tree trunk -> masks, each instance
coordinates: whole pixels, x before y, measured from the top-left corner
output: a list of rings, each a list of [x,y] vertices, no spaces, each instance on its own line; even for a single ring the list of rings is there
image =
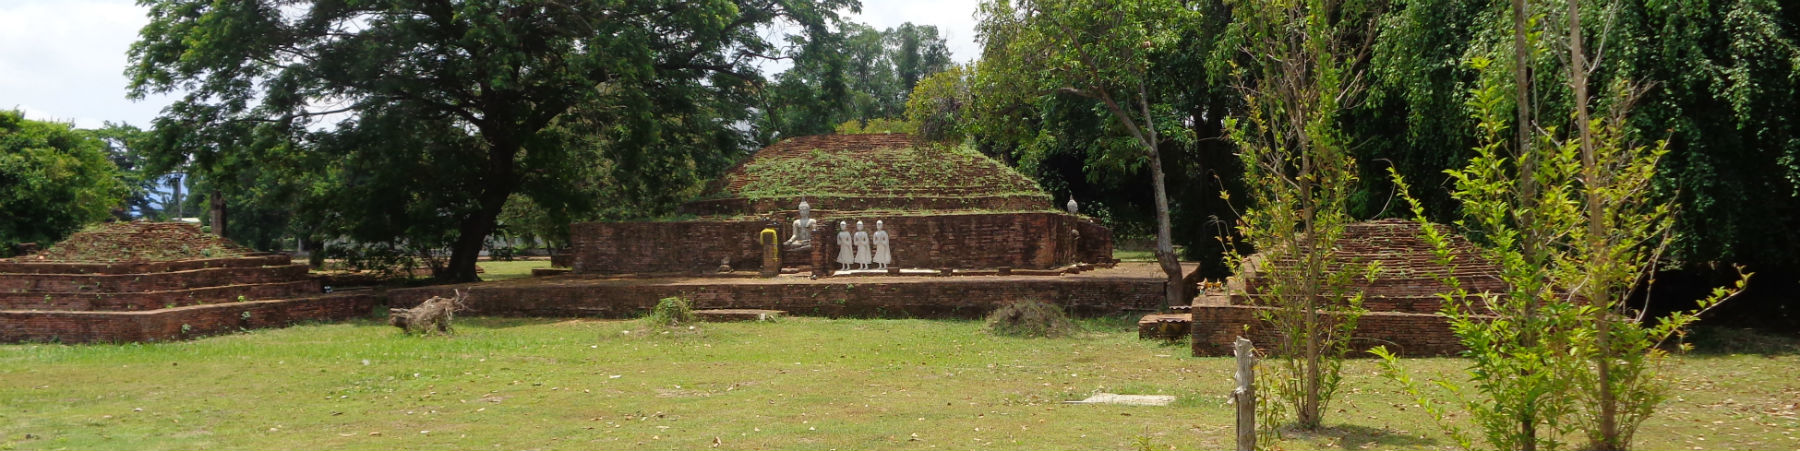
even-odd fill
[[[438,279],[451,282],[475,282],[480,280],[476,271],[478,258],[487,238],[496,228],[497,220],[507,199],[517,188],[514,166],[517,155],[522,148],[523,139],[511,139],[509,134],[497,131],[493,132],[484,129],[483,133],[490,143],[489,160],[483,174],[480,193],[477,197],[479,209],[459,222],[457,238],[452,245],[450,259],[443,271],[435,275]]]
[[[227,237],[227,209],[225,197],[219,190],[215,189],[210,192],[210,223],[213,233],[221,237]]]
[[[1520,195],[1523,215],[1521,222],[1526,236],[1522,244],[1522,251],[1527,259],[1536,259],[1536,227],[1530,222],[1531,206],[1535,203],[1536,189],[1534,174],[1536,161],[1531,152],[1529,77],[1530,53],[1527,43],[1527,17],[1525,0],[1512,0],[1514,39],[1514,60],[1515,98],[1517,110],[1516,136],[1517,156],[1519,160]],[[1535,426],[1537,417],[1530,413],[1533,409],[1525,409],[1519,413],[1520,431],[1523,436],[1520,445],[1522,451],[1535,451],[1537,447]],[[1534,326],[1535,302],[1526,302],[1524,323],[1529,328]],[[1527,347],[1531,346],[1536,337],[1529,329],[1521,338]],[[1526,402],[1535,403],[1535,399]]]
[[[1585,192],[1589,250],[1594,259],[1590,264],[1594,268],[1605,267],[1609,263],[1605,253],[1603,211],[1599,191],[1601,182],[1590,120],[1586,58],[1578,2],[1569,0],[1570,83],[1574,96],[1576,118],[1583,168],[1583,188]],[[1625,449],[1617,422],[1618,412],[1616,395],[1613,389],[1611,369],[1612,357],[1608,301],[1604,283],[1597,283],[1590,279],[1587,290],[1587,301],[1598,308],[1594,309],[1596,378],[1601,411],[1599,416],[1600,442],[1589,445],[1594,449],[1613,450]]]

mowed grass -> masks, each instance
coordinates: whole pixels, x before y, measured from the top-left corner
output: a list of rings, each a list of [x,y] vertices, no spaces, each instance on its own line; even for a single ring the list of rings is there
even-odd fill
[[[1137,340],[1128,320],[1086,320],[1088,332],[1069,339],[994,338],[973,321],[788,319],[777,323],[706,324],[662,333],[636,322],[461,318],[454,337],[408,336],[372,320],[261,331],[175,343],[136,345],[0,345],[0,449],[622,449],[1223,449],[1231,447],[1231,359],[1188,357],[1187,347]],[[1800,357],[1784,356],[1693,356],[1676,359],[1669,371],[1678,391],[1638,436],[1643,449],[1799,449]],[[1366,359],[1348,363],[1342,397],[1331,408],[1324,433],[1287,435],[1287,449],[1453,449],[1426,416]],[[1173,407],[1141,407],[1063,404],[1099,392],[1177,395]],[[1458,359],[1411,359],[1405,364],[1423,376],[1455,374],[1465,363]]]
[[[551,268],[550,261],[546,259],[530,260],[521,259],[512,261],[480,261],[476,263],[483,271],[480,275],[483,281],[495,281],[531,277],[531,270],[535,268]]]

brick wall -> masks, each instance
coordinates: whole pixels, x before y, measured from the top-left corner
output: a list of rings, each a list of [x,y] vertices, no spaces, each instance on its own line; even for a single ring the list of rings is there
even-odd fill
[[[751,308],[784,310],[798,315],[873,317],[931,317],[976,318],[1005,303],[1021,300],[1043,300],[1061,305],[1073,314],[1087,316],[1153,310],[1161,307],[1163,281],[1151,279],[1117,279],[1044,277],[1039,280],[990,277],[957,277],[903,282],[868,282],[845,278],[843,283],[823,280],[775,284],[739,283],[645,283],[641,281],[571,279],[565,283],[426,287],[389,290],[389,306],[411,307],[432,296],[453,296],[452,289],[469,289],[468,302],[475,315],[621,318],[642,315],[660,299],[673,296],[689,297],[696,309]]]
[[[250,299],[279,299],[306,296],[320,293],[321,284],[318,280],[305,279],[296,281],[255,284],[217,286],[159,291],[121,292],[46,293],[42,292],[8,293],[0,292],[0,310],[124,311],[151,310],[174,306],[184,306],[211,303],[234,302],[241,296]]]
[[[8,261],[0,261],[0,274],[136,274],[192,270],[206,268],[235,268],[286,265],[291,262],[291,257],[284,254],[256,254],[246,257],[154,262],[78,263],[48,262],[35,262],[21,258]]]
[[[1444,317],[1436,314],[1393,312],[1370,312],[1361,316],[1353,333],[1351,357],[1370,357],[1366,350],[1384,344],[1388,350],[1402,356],[1441,356],[1457,354],[1464,349]],[[1261,349],[1269,351],[1279,338],[1276,330],[1256,317],[1257,312],[1269,308],[1237,305],[1195,305],[1191,311],[1192,353],[1196,356],[1228,356],[1232,354],[1232,343],[1249,328],[1248,337]]]
[[[1110,231],[1088,220],[1061,213],[1033,212],[904,216],[818,214],[820,226],[814,237],[815,247],[824,252],[825,262],[835,265],[837,221],[865,221],[865,230],[873,234],[875,220],[883,221],[891,239],[894,266],[910,268],[945,268],[968,269],[1008,267],[1026,269],[1045,269],[1078,262],[1098,263],[1111,261],[1112,245]],[[571,225],[573,272],[594,274],[661,273],[703,273],[716,271],[722,257],[729,257],[734,269],[757,270],[761,259],[755,236],[764,226],[760,220],[641,223],[584,223]],[[812,261],[811,255],[783,255],[784,264],[792,266]],[[785,225],[780,228],[781,240],[787,240],[791,232]]]
[[[309,268],[301,263],[278,266],[238,267],[218,267],[169,272],[134,274],[9,274],[0,276],[0,293],[75,293],[160,291],[242,284],[286,282],[305,278]]]
[[[374,296],[366,294],[346,294],[292,300],[254,301],[194,306],[143,312],[80,312],[66,311],[50,312],[0,311],[0,342],[51,342],[74,343],[162,341],[192,338],[254,328],[277,327],[305,321],[331,321],[367,316],[378,303]]]
[[[1030,195],[1026,194],[954,196],[924,194],[915,196],[836,198],[812,196],[805,198],[811,207],[817,210],[859,211],[868,210],[935,211],[952,210],[1034,211],[1050,209],[1050,199],[1044,195]],[[801,197],[754,199],[734,197],[689,202],[678,207],[677,212],[699,215],[737,215],[790,210],[795,209]]]

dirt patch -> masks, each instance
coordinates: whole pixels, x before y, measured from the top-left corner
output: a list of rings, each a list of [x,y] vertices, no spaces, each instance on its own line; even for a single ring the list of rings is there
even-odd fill
[[[251,250],[219,236],[203,233],[198,225],[182,223],[118,222],[94,225],[72,235],[48,249],[36,254],[14,258],[9,261],[81,262],[169,261],[212,258],[234,258],[251,254]]]

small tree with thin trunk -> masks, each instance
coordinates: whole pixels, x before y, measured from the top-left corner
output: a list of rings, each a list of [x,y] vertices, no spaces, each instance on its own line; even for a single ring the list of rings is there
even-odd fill
[[[1346,203],[1357,182],[1357,170],[1346,137],[1338,125],[1339,113],[1359,101],[1365,84],[1361,66],[1369,49],[1364,12],[1328,0],[1248,0],[1230,3],[1238,17],[1233,30],[1249,63],[1236,74],[1247,107],[1241,116],[1226,120],[1230,135],[1238,144],[1253,207],[1244,213],[1239,227],[1242,237],[1261,252],[1256,257],[1232,259],[1241,274],[1254,270],[1260,283],[1257,304],[1268,306],[1259,316],[1281,336],[1269,349],[1280,359],[1273,393],[1293,407],[1299,427],[1316,430],[1340,380],[1341,363],[1361,312],[1361,292],[1353,288],[1356,277],[1373,278],[1376,266],[1338,261],[1332,252],[1351,220]]]
[[[1165,140],[1191,140],[1190,133],[1180,125],[1179,114],[1160,102],[1151,90],[1149,69],[1157,52],[1170,51],[1182,28],[1196,21],[1198,14],[1176,3],[1159,0],[1129,0],[1106,2],[1075,0],[993,0],[981,5],[982,20],[978,30],[986,46],[976,83],[983,102],[1023,104],[1038,96],[1071,95],[1096,101],[1103,114],[1120,125],[1131,142],[1100,157],[1099,163],[1133,169],[1146,162],[1150,171],[1157,222],[1156,258],[1168,281],[1165,294],[1169,306],[1189,303],[1182,288],[1182,270],[1173,248],[1168,196],[1165,187],[1160,146]]]
[[[1481,57],[1472,62],[1484,75],[1471,100],[1484,140],[1467,168],[1450,171],[1467,221],[1461,223],[1483,236],[1486,256],[1501,265],[1501,277],[1511,288],[1504,294],[1466,292],[1452,277],[1443,280],[1453,288],[1442,296],[1452,327],[1468,348],[1476,396],[1451,399],[1470,413],[1490,447],[1528,450],[1560,447],[1579,431],[1591,449],[1628,449],[1632,435],[1666,395],[1667,385],[1655,376],[1665,354],[1661,344],[1680,335],[1703,312],[1742,288],[1744,279],[1733,289],[1717,289],[1692,310],[1654,319],[1646,318],[1644,308],[1627,303],[1636,290],[1649,287],[1656,263],[1669,240],[1673,212],[1668,203],[1654,201],[1649,192],[1657,161],[1666,153],[1666,143],[1643,147],[1629,142],[1626,115],[1641,89],[1624,81],[1615,81],[1601,101],[1608,108],[1602,117],[1594,118],[1588,76],[1600,63],[1587,52],[1579,0],[1570,0],[1561,24],[1567,27],[1566,81],[1573,104],[1568,131],[1538,123],[1527,103],[1529,58],[1516,57],[1514,67],[1500,67]],[[1474,441],[1444,414],[1443,402],[1426,396],[1383,349],[1387,372],[1402,381],[1464,448],[1475,449]],[[1514,2],[1515,54],[1541,49],[1527,29],[1531,23],[1552,23],[1557,18],[1541,14],[1528,21],[1523,2]],[[1439,262],[1454,266],[1444,234],[1429,226],[1424,237],[1437,245]],[[1504,156],[1507,117],[1515,107],[1520,120],[1514,124],[1516,153]],[[1423,210],[1414,202],[1414,213],[1423,219]],[[1508,93],[1518,100],[1507,106]],[[1404,195],[1405,183],[1395,178]]]

